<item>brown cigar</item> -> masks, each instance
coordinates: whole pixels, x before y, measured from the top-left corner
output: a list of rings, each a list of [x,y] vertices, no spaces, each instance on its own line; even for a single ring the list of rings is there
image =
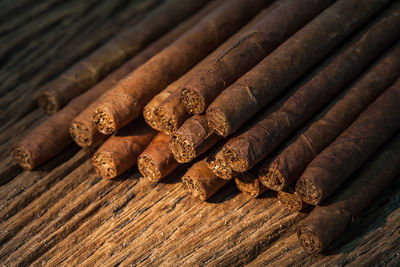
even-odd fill
[[[294,186],[289,186],[278,192],[278,200],[286,207],[291,211],[293,212],[300,211],[307,207],[308,205],[309,204],[304,203],[297,193],[295,191]]]
[[[147,15],[142,21],[127,29],[87,57],[75,64],[59,77],[50,82],[45,85],[39,98],[39,106],[49,114],[52,114],[59,110],[73,98],[79,95],[91,87],[107,74],[119,66],[130,57],[134,55],[150,43],[198,10],[207,0],[182,1],[180,0],[169,0]]]
[[[316,205],[336,191],[336,189],[380,147],[400,126],[399,113],[400,115],[400,78],[392,86],[379,96],[357,119],[309,164],[296,184],[296,191],[305,202],[311,204]]]
[[[141,154],[138,159],[138,168],[141,174],[147,179],[153,182],[156,182],[166,176],[174,170],[179,164],[174,158],[168,146],[168,143],[171,137],[160,132],[151,142]]]
[[[211,127],[219,134],[225,137],[235,131],[283,91],[292,83],[326,55],[338,44],[390,1],[384,0],[366,0],[361,6],[358,0],[338,0],[276,49],[258,64],[220,94],[207,109],[207,116],[210,120]]]
[[[332,199],[324,206],[318,206],[300,223],[297,233],[300,243],[305,250],[311,253],[320,251],[327,247],[348,225],[351,221],[353,217],[359,215],[390,183],[400,173],[400,135],[399,133],[389,142],[354,175],[349,182],[342,187],[341,191],[334,195]]]
[[[278,191],[297,180],[300,176],[308,164],[327,146],[356,119],[358,115],[386,89],[394,82],[399,75],[400,71],[400,43],[398,42],[390,51],[383,56],[362,76],[340,95],[326,108],[321,112],[311,124],[301,131],[299,135],[281,152],[273,160],[266,162],[260,173],[261,180],[268,188]]]
[[[267,187],[263,185],[258,177],[259,167],[261,166],[255,166],[255,167],[248,171],[243,173],[238,173],[235,177],[235,182],[239,190],[255,198],[267,191]]]
[[[183,187],[187,193],[189,195],[193,198],[197,198],[203,201],[208,199],[226,184],[229,180],[219,178],[212,173],[207,166],[206,160],[204,159],[192,165],[182,178],[182,183]]]
[[[352,81],[378,56],[395,41],[400,33],[400,3],[397,4],[385,12],[370,24],[364,28],[348,42],[332,57],[327,59],[322,66],[305,78],[292,95],[275,111],[271,114],[266,113],[261,114],[255,125],[237,137],[229,141],[224,148],[224,154],[225,158],[234,170],[242,172],[247,170],[262,160],[271,152],[292,132],[308,120],[346,86]]]
[[[152,98],[169,84],[178,78],[187,71],[254,16],[269,1],[255,0],[232,0],[224,3],[203,19],[181,37],[174,42],[116,85],[113,89],[109,91],[104,99],[97,107],[95,111],[93,120],[98,130],[105,134],[110,134],[140,115],[143,108]]]
[[[234,178],[237,174],[237,172],[233,171],[225,160],[223,156],[222,146],[220,146],[209,154],[206,161],[207,161],[207,165],[212,172],[218,177],[222,178],[223,179],[229,179],[227,180]]]
[[[76,143],[82,147],[90,147],[95,145],[106,138],[103,134],[99,133],[92,121],[94,111],[101,100],[92,101],[110,89],[120,80],[136,68],[144,63],[149,59],[174,41],[189,29],[194,26],[197,22],[217,6],[222,1],[218,1],[213,1],[194,15],[185,21],[153,43],[111,74],[106,77],[88,91],[97,91],[96,96],[91,98],[92,104],[81,112],[72,122],[69,130],[72,137]],[[83,104],[81,108],[88,106],[88,104]],[[145,108],[144,113],[148,112]]]
[[[221,138],[221,137],[212,132],[208,126],[206,119],[204,115],[195,115],[186,121],[174,134],[171,139],[169,143],[169,147],[174,157],[178,162],[183,163],[189,162],[196,158],[200,155],[205,152],[217,143]]]
[[[99,175],[106,179],[111,179],[123,173],[135,165],[139,156],[157,133],[142,120],[132,122],[112,136],[101,146],[93,156],[92,159],[93,164],[96,171]]]
[[[301,28],[305,24],[317,15],[334,1],[306,0],[285,0],[278,1],[272,6],[270,12],[255,25],[237,42],[228,50],[223,53],[195,75],[186,83],[182,91],[182,96],[183,102],[187,110],[195,114],[202,114],[215,97],[216,97],[228,86],[248,71],[290,36]],[[212,117],[210,113],[210,123],[212,123]]]

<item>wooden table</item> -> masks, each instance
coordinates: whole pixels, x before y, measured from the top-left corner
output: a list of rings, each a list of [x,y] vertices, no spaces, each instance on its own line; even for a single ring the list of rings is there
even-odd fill
[[[95,49],[126,26],[136,22],[146,12],[161,1],[155,0],[130,1],[126,0],[72,0],[68,1],[56,0],[22,0],[16,1],[2,0],[0,4],[0,105],[1,109],[0,118],[0,265],[29,265],[106,266],[110,265],[181,266],[211,265],[226,266],[247,264],[256,266],[265,265],[277,266],[296,265],[400,265],[400,178],[376,200],[362,216],[356,219],[346,232],[322,254],[308,256],[299,246],[293,230],[306,213],[292,214],[278,202],[274,193],[269,192],[257,200],[238,192],[231,183],[206,203],[193,200],[186,196],[179,183],[179,178],[186,167],[181,168],[161,183],[153,185],[139,179],[140,175],[134,170],[120,178],[112,181],[102,180],[94,171],[89,160],[90,152],[71,146],[58,156],[33,172],[23,171],[14,164],[9,156],[10,147],[27,132],[45,119],[45,115],[37,108],[36,99],[40,86]]]

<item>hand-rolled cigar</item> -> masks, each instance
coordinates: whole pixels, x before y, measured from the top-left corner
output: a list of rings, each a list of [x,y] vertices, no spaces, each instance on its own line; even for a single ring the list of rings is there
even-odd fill
[[[144,110],[144,114],[148,114],[146,120],[152,127],[170,135],[174,133],[191,115],[184,106],[181,100],[181,94],[182,86],[179,86],[175,91],[168,87],[150,101]],[[201,70],[208,68],[210,62],[215,62],[216,59],[220,58],[220,54],[223,54],[240,40],[242,36],[247,35],[250,30],[267,14],[273,9],[277,2],[275,2],[263,10],[254,18],[204,59],[191,70],[191,74],[186,76],[185,78],[181,77],[178,82],[184,85],[194,73],[198,73]]]
[[[357,119],[309,164],[296,184],[296,191],[305,202],[311,204],[316,205],[336,191],[336,189],[380,147],[400,126],[399,113],[400,115],[400,77],[392,86],[383,93],[364,111],[360,115]]]
[[[157,41],[158,42],[165,42],[162,48],[168,45],[193,26],[218,6],[226,0],[214,0],[210,2],[210,3],[184,22],[179,25]],[[176,88],[176,86],[172,86],[170,85],[160,93],[153,97],[151,101],[147,103],[143,110],[143,116],[145,120],[153,129],[160,130],[156,123],[155,116],[155,112],[158,107]],[[90,115],[90,122],[92,125],[92,116],[94,111],[94,107]],[[152,56],[162,50],[160,48],[156,53],[152,54]],[[165,41],[161,41],[162,39],[166,39]]]
[[[207,116],[211,127],[219,134],[225,137],[235,131],[289,86],[293,82],[302,75],[321,59],[346,37],[389,2],[385,0],[365,0],[362,5],[358,0],[338,0],[277,48],[258,64],[221,93],[210,105],[207,109]]]
[[[400,134],[397,134],[372,158],[354,175],[348,183],[344,185],[340,191],[324,206],[317,206],[300,224],[298,228],[297,233],[300,243],[305,251],[312,253],[321,251],[329,245],[348,225],[351,221],[353,217],[358,216],[390,183],[400,173]]]
[[[183,125],[175,132],[171,139],[169,143],[169,147],[175,159],[180,163],[184,163],[189,162],[196,158],[216,144],[222,138],[215,134],[209,127],[207,123],[206,119],[204,115],[196,115],[185,121]]]
[[[264,185],[273,190],[279,191],[288,185],[296,181],[300,176],[308,164],[327,146],[356,119],[358,115],[386,89],[394,82],[399,75],[400,71],[400,42],[396,42],[398,43],[387,53],[383,56],[367,71],[333,101],[331,105],[324,109],[309,126],[302,130],[298,136],[273,159],[265,164],[260,173],[260,177]]]
[[[139,116],[144,106],[152,98],[169,84],[178,78],[192,67],[255,15],[269,1],[255,0],[232,0],[224,3],[204,18],[186,33],[131,74],[118,83],[113,89],[107,92],[107,96],[98,106],[95,111],[93,120],[98,130],[105,134],[110,134],[125,125],[132,120]]]
[[[278,192],[278,200],[291,211],[293,212],[300,211],[307,207],[308,205],[309,204],[303,202],[299,195],[295,192],[294,186],[287,186],[282,190]]]
[[[197,162],[192,165],[182,178],[182,184],[185,191],[193,198],[197,198],[203,201],[207,200],[209,198],[225,185],[228,183],[228,180],[219,178],[212,173],[207,166],[206,160],[204,159]]]
[[[91,87],[107,74],[118,67],[130,57],[134,55],[150,43],[198,10],[208,0],[180,1],[182,0],[169,0],[148,14],[143,20],[122,32],[87,57],[76,63],[60,76],[46,84],[43,89],[38,101],[41,108],[45,110],[47,114],[52,114],[61,108],[73,98],[79,95]]]
[[[168,143],[171,137],[162,133],[157,134],[157,135],[140,155],[138,159],[138,168],[143,177],[153,182],[157,182],[170,173],[176,168],[179,164],[174,158],[168,146]]]
[[[91,101],[82,105],[81,112],[72,122],[69,129],[71,136],[78,145],[82,147],[89,147],[94,146],[104,140],[106,136],[98,132],[92,120],[94,111],[101,99],[93,101],[110,89],[120,80],[125,76],[144,63],[149,59],[174,41],[189,29],[194,26],[197,22],[217,6],[220,4],[221,0],[217,1],[213,1],[198,12],[151,44],[146,48],[124,64],[124,65],[110,74],[88,91],[97,91],[96,95],[92,95],[90,99]],[[85,93],[78,97],[82,97],[87,93]],[[83,106],[88,108],[83,110]],[[148,112],[145,108],[144,113]],[[94,102],[93,103],[88,106],[90,102]],[[146,118],[145,113],[144,116]]]
[[[207,164],[207,165],[212,172],[218,177],[224,179],[229,179],[227,180],[234,178],[237,174],[237,172],[233,171],[225,160],[223,156],[222,146],[215,150],[210,153],[206,160]]]
[[[400,33],[400,3],[399,2],[365,27],[331,57],[324,61],[322,65],[313,72],[298,85],[293,94],[273,113],[262,113],[254,126],[235,138],[231,139],[224,147],[224,154],[225,158],[234,170],[242,172],[247,170],[262,160],[271,152],[292,132],[308,120],[337,94],[359,75],[370,63],[395,41]],[[236,105],[230,103],[231,107]]]
[[[182,100],[187,110],[195,114],[202,114],[215,97],[216,97],[228,86],[258,63],[279,45],[334,1],[306,0],[285,0],[283,1],[277,1],[273,8],[259,23],[252,27],[248,34],[212,62],[204,69],[195,74],[185,85],[182,91]],[[212,123],[212,115],[209,122]]]
[[[263,185],[258,177],[259,167],[261,166],[255,166],[255,167],[248,171],[243,173],[238,173],[235,177],[234,179],[238,189],[242,192],[248,194],[253,197],[255,198],[267,191],[267,187]]]
[[[133,122],[127,125],[112,136],[99,148],[92,158],[93,165],[97,173],[102,177],[106,179],[111,179],[123,173],[135,165],[139,156],[156,134],[156,131],[147,125],[142,119]]]

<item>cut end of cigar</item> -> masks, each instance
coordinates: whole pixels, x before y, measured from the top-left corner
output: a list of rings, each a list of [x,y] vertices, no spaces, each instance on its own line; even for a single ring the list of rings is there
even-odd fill
[[[93,165],[97,173],[102,177],[106,179],[111,179],[117,176],[117,172],[116,168],[115,163],[109,156],[104,153],[99,152],[95,154],[92,159]]]
[[[205,104],[204,100],[198,93],[193,90],[189,88],[183,88],[182,91],[182,101],[185,107],[190,113],[195,114],[200,114],[204,112],[205,110]]]
[[[71,123],[69,130],[70,134],[73,139],[79,146],[84,147],[88,147],[92,146],[93,142],[92,134],[91,133],[89,129],[85,124],[78,122],[75,121]]]
[[[297,194],[293,193],[289,193],[284,191],[280,191],[278,194],[278,200],[291,211],[293,212],[297,211],[301,211],[304,207],[303,205],[303,201],[301,199]]]
[[[230,126],[226,117],[225,114],[217,109],[211,109],[207,110],[207,122],[210,128],[219,135],[225,137],[229,135],[230,127]]]
[[[249,169],[249,165],[247,161],[243,158],[235,151],[231,149],[228,147],[224,147],[223,150],[223,154],[225,159],[229,164],[232,169],[239,172],[244,172],[248,170]]]
[[[208,168],[217,176],[220,178],[225,179],[229,179],[233,178],[233,172],[229,165],[228,166],[227,162],[221,159],[215,159],[211,161],[207,161]]]
[[[173,114],[162,108],[159,108],[156,113],[155,115],[155,119],[160,128],[160,130],[166,134],[170,135],[176,132],[178,128],[178,124],[174,114]]]
[[[23,168],[27,170],[32,170],[34,166],[33,167],[32,161],[28,153],[23,149],[19,147],[12,148],[11,155],[15,162]]]
[[[297,193],[303,201],[309,204],[313,205],[317,205],[321,201],[321,197],[322,197],[321,193],[315,185],[312,180],[307,178],[307,177],[302,176],[298,181],[296,185],[296,191]]]
[[[323,247],[323,244],[319,236],[306,226],[302,226],[298,229],[297,234],[298,238],[301,245],[306,252],[311,253],[318,252],[322,251]]]
[[[235,182],[238,189],[242,192],[248,194],[253,197],[255,198],[262,194],[263,192],[262,188],[261,188],[258,180],[256,179],[250,179],[252,178],[245,176],[247,175],[239,175],[239,176],[235,178]]]
[[[203,190],[202,186],[197,183],[195,179],[190,179],[192,178],[188,176],[184,176],[183,178],[182,176],[182,184],[185,191],[188,195],[195,199],[199,199],[203,201],[207,199],[207,195],[205,191]]]
[[[155,118],[157,110],[156,108],[146,106],[143,110],[143,116],[147,124],[153,128],[153,129],[158,130],[159,130],[159,128],[156,123],[156,118]]]
[[[261,174],[260,177],[263,184],[272,190],[277,191],[281,191],[286,186],[285,179],[284,179],[282,174],[279,170],[273,169],[263,169]]]
[[[117,130],[116,124],[113,116],[104,111],[98,110],[96,110],[93,119],[93,121],[98,131],[106,135],[110,135],[111,134]]]
[[[38,99],[38,106],[46,112],[46,114],[51,115],[57,112],[60,108],[54,96],[45,91],[41,93]]]
[[[169,143],[169,147],[175,159],[180,163],[184,163],[189,162],[195,158],[196,156],[195,149],[193,143],[191,143],[186,139],[180,135],[179,134],[175,134],[171,139]]]
[[[152,182],[156,182],[160,180],[162,177],[160,170],[158,168],[150,158],[145,155],[141,155],[138,159],[138,167],[139,171],[143,176],[146,180],[147,179]]]

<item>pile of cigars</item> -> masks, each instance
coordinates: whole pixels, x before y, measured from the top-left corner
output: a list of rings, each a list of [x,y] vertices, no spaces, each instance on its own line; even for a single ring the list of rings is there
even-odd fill
[[[182,178],[182,185],[189,195],[204,201],[233,179],[240,191],[256,197],[268,190],[278,191],[278,199],[292,211],[298,211],[309,205],[316,206],[297,228],[300,243],[307,252],[320,251],[329,245],[346,227],[400,172],[400,1],[378,0],[208,0],[166,0],[137,24],[119,34],[87,57],[76,63],[60,76],[44,85],[38,103],[50,117],[25,136],[12,150],[11,155],[21,167],[30,170],[55,156],[73,142],[94,152],[92,162],[98,174],[107,179],[113,178],[136,166],[146,180],[158,182],[183,163],[191,163]]]

